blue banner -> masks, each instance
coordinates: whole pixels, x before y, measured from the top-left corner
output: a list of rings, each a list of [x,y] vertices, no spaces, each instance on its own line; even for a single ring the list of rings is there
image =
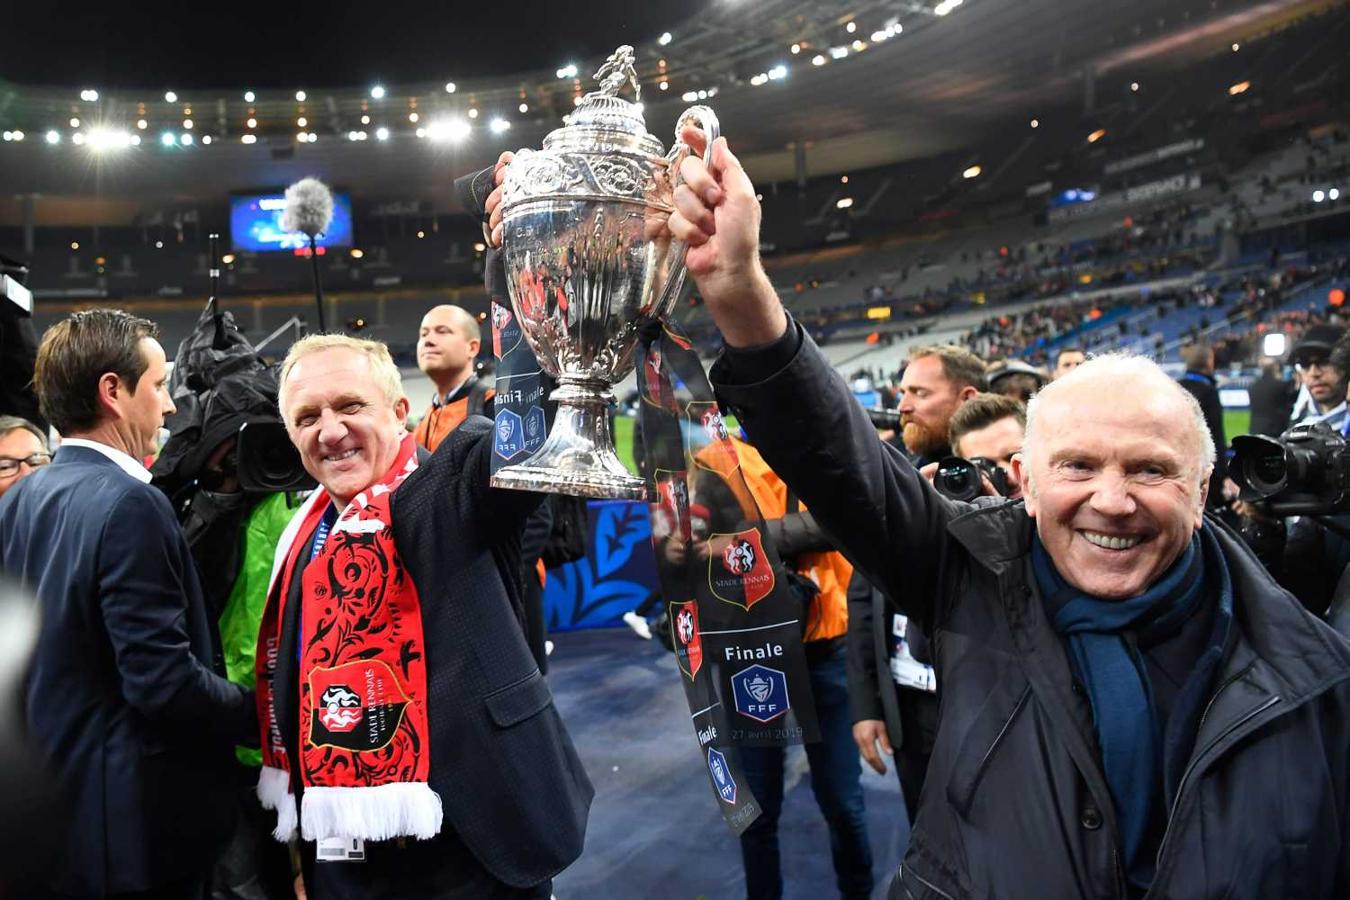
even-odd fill
[[[650,538],[651,532],[647,504],[629,501],[593,500],[588,502],[589,544],[587,555],[581,559],[548,571],[544,595],[544,607],[548,630],[554,632],[619,625],[622,614],[636,608],[658,585]]]

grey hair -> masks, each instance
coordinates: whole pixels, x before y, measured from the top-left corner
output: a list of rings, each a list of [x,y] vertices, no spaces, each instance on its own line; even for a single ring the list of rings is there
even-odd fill
[[[28,420],[17,416],[3,415],[0,419],[0,439],[17,430],[23,429],[28,431],[37,437],[45,452],[49,446],[47,438],[39,426]]]
[[[1031,460],[1038,442],[1038,414],[1042,404],[1076,385],[1090,381],[1103,381],[1119,386],[1128,385],[1135,389],[1151,386],[1163,394],[1173,397],[1185,405],[1190,414],[1191,424],[1202,450],[1198,472],[1206,480],[1212,471],[1216,460],[1216,447],[1200,406],[1195,397],[1170,377],[1152,359],[1118,351],[1093,357],[1043,388],[1027,404],[1025,433],[1022,456],[1024,469],[1031,472]]]

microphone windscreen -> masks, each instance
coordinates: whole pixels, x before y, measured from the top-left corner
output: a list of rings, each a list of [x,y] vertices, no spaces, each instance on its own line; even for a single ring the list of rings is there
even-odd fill
[[[330,189],[316,178],[306,177],[287,188],[285,194],[286,204],[282,219],[282,228],[288,232],[300,232],[312,237],[325,233],[333,218],[334,201]]]

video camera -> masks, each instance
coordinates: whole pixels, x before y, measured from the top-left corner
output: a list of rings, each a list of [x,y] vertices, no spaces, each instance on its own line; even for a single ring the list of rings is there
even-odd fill
[[[1257,435],[1240,436],[1233,440],[1234,455],[1228,474],[1240,488],[1239,500],[1263,504],[1270,514],[1277,516],[1322,516],[1350,511],[1350,454],[1345,437],[1324,423],[1293,426],[1278,439]]]
[[[240,485],[244,491],[255,493],[274,493],[311,490],[318,484],[304,468],[299,454],[286,432],[283,423],[279,422],[250,422],[243,425],[238,434],[236,466]]]
[[[1010,491],[1006,472],[993,461],[983,457],[965,458],[950,456],[940,460],[933,481],[934,486],[940,494],[956,501],[970,501],[984,494],[981,476],[987,478],[1000,496],[1006,497]]]

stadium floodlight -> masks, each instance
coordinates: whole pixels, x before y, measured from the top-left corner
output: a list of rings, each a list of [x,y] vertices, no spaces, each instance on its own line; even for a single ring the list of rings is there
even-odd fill
[[[1262,344],[1262,352],[1265,356],[1277,358],[1284,356],[1287,348],[1287,336],[1282,332],[1271,332],[1264,336]]]
[[[822,66],[826,64],[827,60],[825,56],[820,54],[818,54],[813,57],[811,61],[814,66]]]
[[[447,82],[445,85],[445,92],[451,94],[455,93],[457,89],[457,85],[453,82]]]
[[[142,142],[141,135],[133,134],[130,139],[130,143],[134,146],[139,146]]]
[[[374,99],[383,99],[386,94],[385,88],[381,85],[375,85],[370,90],[370,96]]]
[[[855,21],[849,21],[845,26],[846,32],[851,34],[857,31],[857,25]]]
[[[566,79],[575,78],[578,73],[578,68],[576,64],[568,64],[556,70],[556,76],[560,79]]]
[[[50,130],[45,134],[45,139],[47,143],[52,145],[59,144],[61,140],[61,136],[59,132],[55,130]]]
[[[779,64],[768,70],[767,77],[770,80],[779,80],[785,78],[788,73],[787,65]]]
[[[211,135],[204,135],[200,141],[205,145],[210,145],[213,140]]]
[[[415,124],[419,121],[420,115],[415,111],[409,113],[408,118],[409,122]]]
[[[529,108],[527,103],[522,102],[518,105],[518,109],[519,113],[523,114],[527,113]]]
[[[304,102],[307,98],[307,93],[303,90],[299,90],[294,94],[296,102]]]
[[[176,136],[170,132],[165,132],[161,134],[160,142],[163,146],[168,147],[176,146],[177,140]]]
[[[1030,127],[1034,129],[1039,127],[1039,120],[1035,118],[1030,120]]]
[[[940,0],[933,9],[933,13],[938,16],[945,16],[962,4],[964,0]]]
[[[476,107],[472,107],[468,110],[467,114],[470,119],[475,119],[479,116],[479,111]]]
[[[246,128],[253,129],[257,127],[257,118],[251,117],[246,120]]]
[[[800,43],[793,43],[790,47],[790,52],[794,55],[800,54],[802,48]]]
[[[241,136],[241,143],[248,145],[256,144],[257,138],[256,134],[245,134]]]
[[[491,122],[489,127],[492,133],[497,134],[503,133],[511,128],[511,124],[508,120],[501,118],[494,118]]]
[[[1130,87],[1130,92],[1138,92],[1140,88],[1139,82],[1131,82]]]
[[[184,146],[189,146],[193,144],[194,140],[193,135],[185,132],[179,135],[179,143]]]
[[[183,120],[182,127],[186,130],[192,130],[194,126],[192,119],[188,118]]]
[[[97,90],[89,89],[81,90],[80,97],[81,100],[87,102],[97,102],[99,98],[99,94]]]
[[[851,197],[844,197],[836,201],[836,209],[847,209],[852,207],[854,203],[854,199]]]
[[[1231,96],[1236,96],[1246,92],[1250,88],[1251,84],[1250,81],[1245,80],[1234,84],[1228,88],[1228,94]]]
[[[80,119],[73,117],[69,120],[70,127],[74,129],[80,127],[81,123]]]
[[[441,142],[445,141],[458,142],[463,140],[471,134],[471,127],[468,122],[458,118],[448,118],[432,121],[427,128],[427,135],[433,142]]]
[[[256,96],[253,91],[249,90],[249,91],[244,92],[243,97],[247,103],[251,103],[255,102]]]
[[[388,127],[380,127],[376,129],[375,135],[377,140],[382,141],[387,141],[390,134]]]
[[[1329,200],[1334,201],[1338,200],[1340,195],[1339,190],[1333,187],[1328,191],[1327,195]],[[15,139],[21,139],[22,132],[17,132],[15,133],[20,136]]]
[[[415,132],[415,136],[420,139],[427,136],[427,129],[423,127],[418,127]]]
[[[1317,189],[1312,194],[1312,201],[1315,203],[1322,203],[1326,196],[1325,193],[1322,189]]]
[[[665,46],[671,43],[672,37],[671,32],[667,31],[661,34],[658,39],[658,44],[661,46]]]
[[[682,94],[682,100],[685,102],[692,102],[698,99],[697,91],[687,91]]]
[[[830,47],[829,54],[831,58],[837,60],[845,58],[849,55],[849,49],[845,46]]]
[[[137,120],[136,124],[137,130],[146,130],[148,127],[148,121],[143,118]]]
[[[962,176],[963,178],[969,180],[977,177],[982,173],[982,168],[979,164],[969,166],[963,171]]]
[[[1107,134],[1106,130],[1099,128],[1090,133],[1087,137],[1087,141],[1090,143],[1094,143],[1098,141]]]
[[[99,152],[110,150],[125,149],[131,145],[131,136],[128,132],[114,129],[94,128],[88,133],[87,142],[92,150]]]
[[[177,94],[173,91],[167,91],[164,95],[164,100],[169,103],[176,103],[178,99]]]
[[[82,145],[85,141],[85,135],[80,132],[76,132],[72,137],[72,142],[77,145]]]

